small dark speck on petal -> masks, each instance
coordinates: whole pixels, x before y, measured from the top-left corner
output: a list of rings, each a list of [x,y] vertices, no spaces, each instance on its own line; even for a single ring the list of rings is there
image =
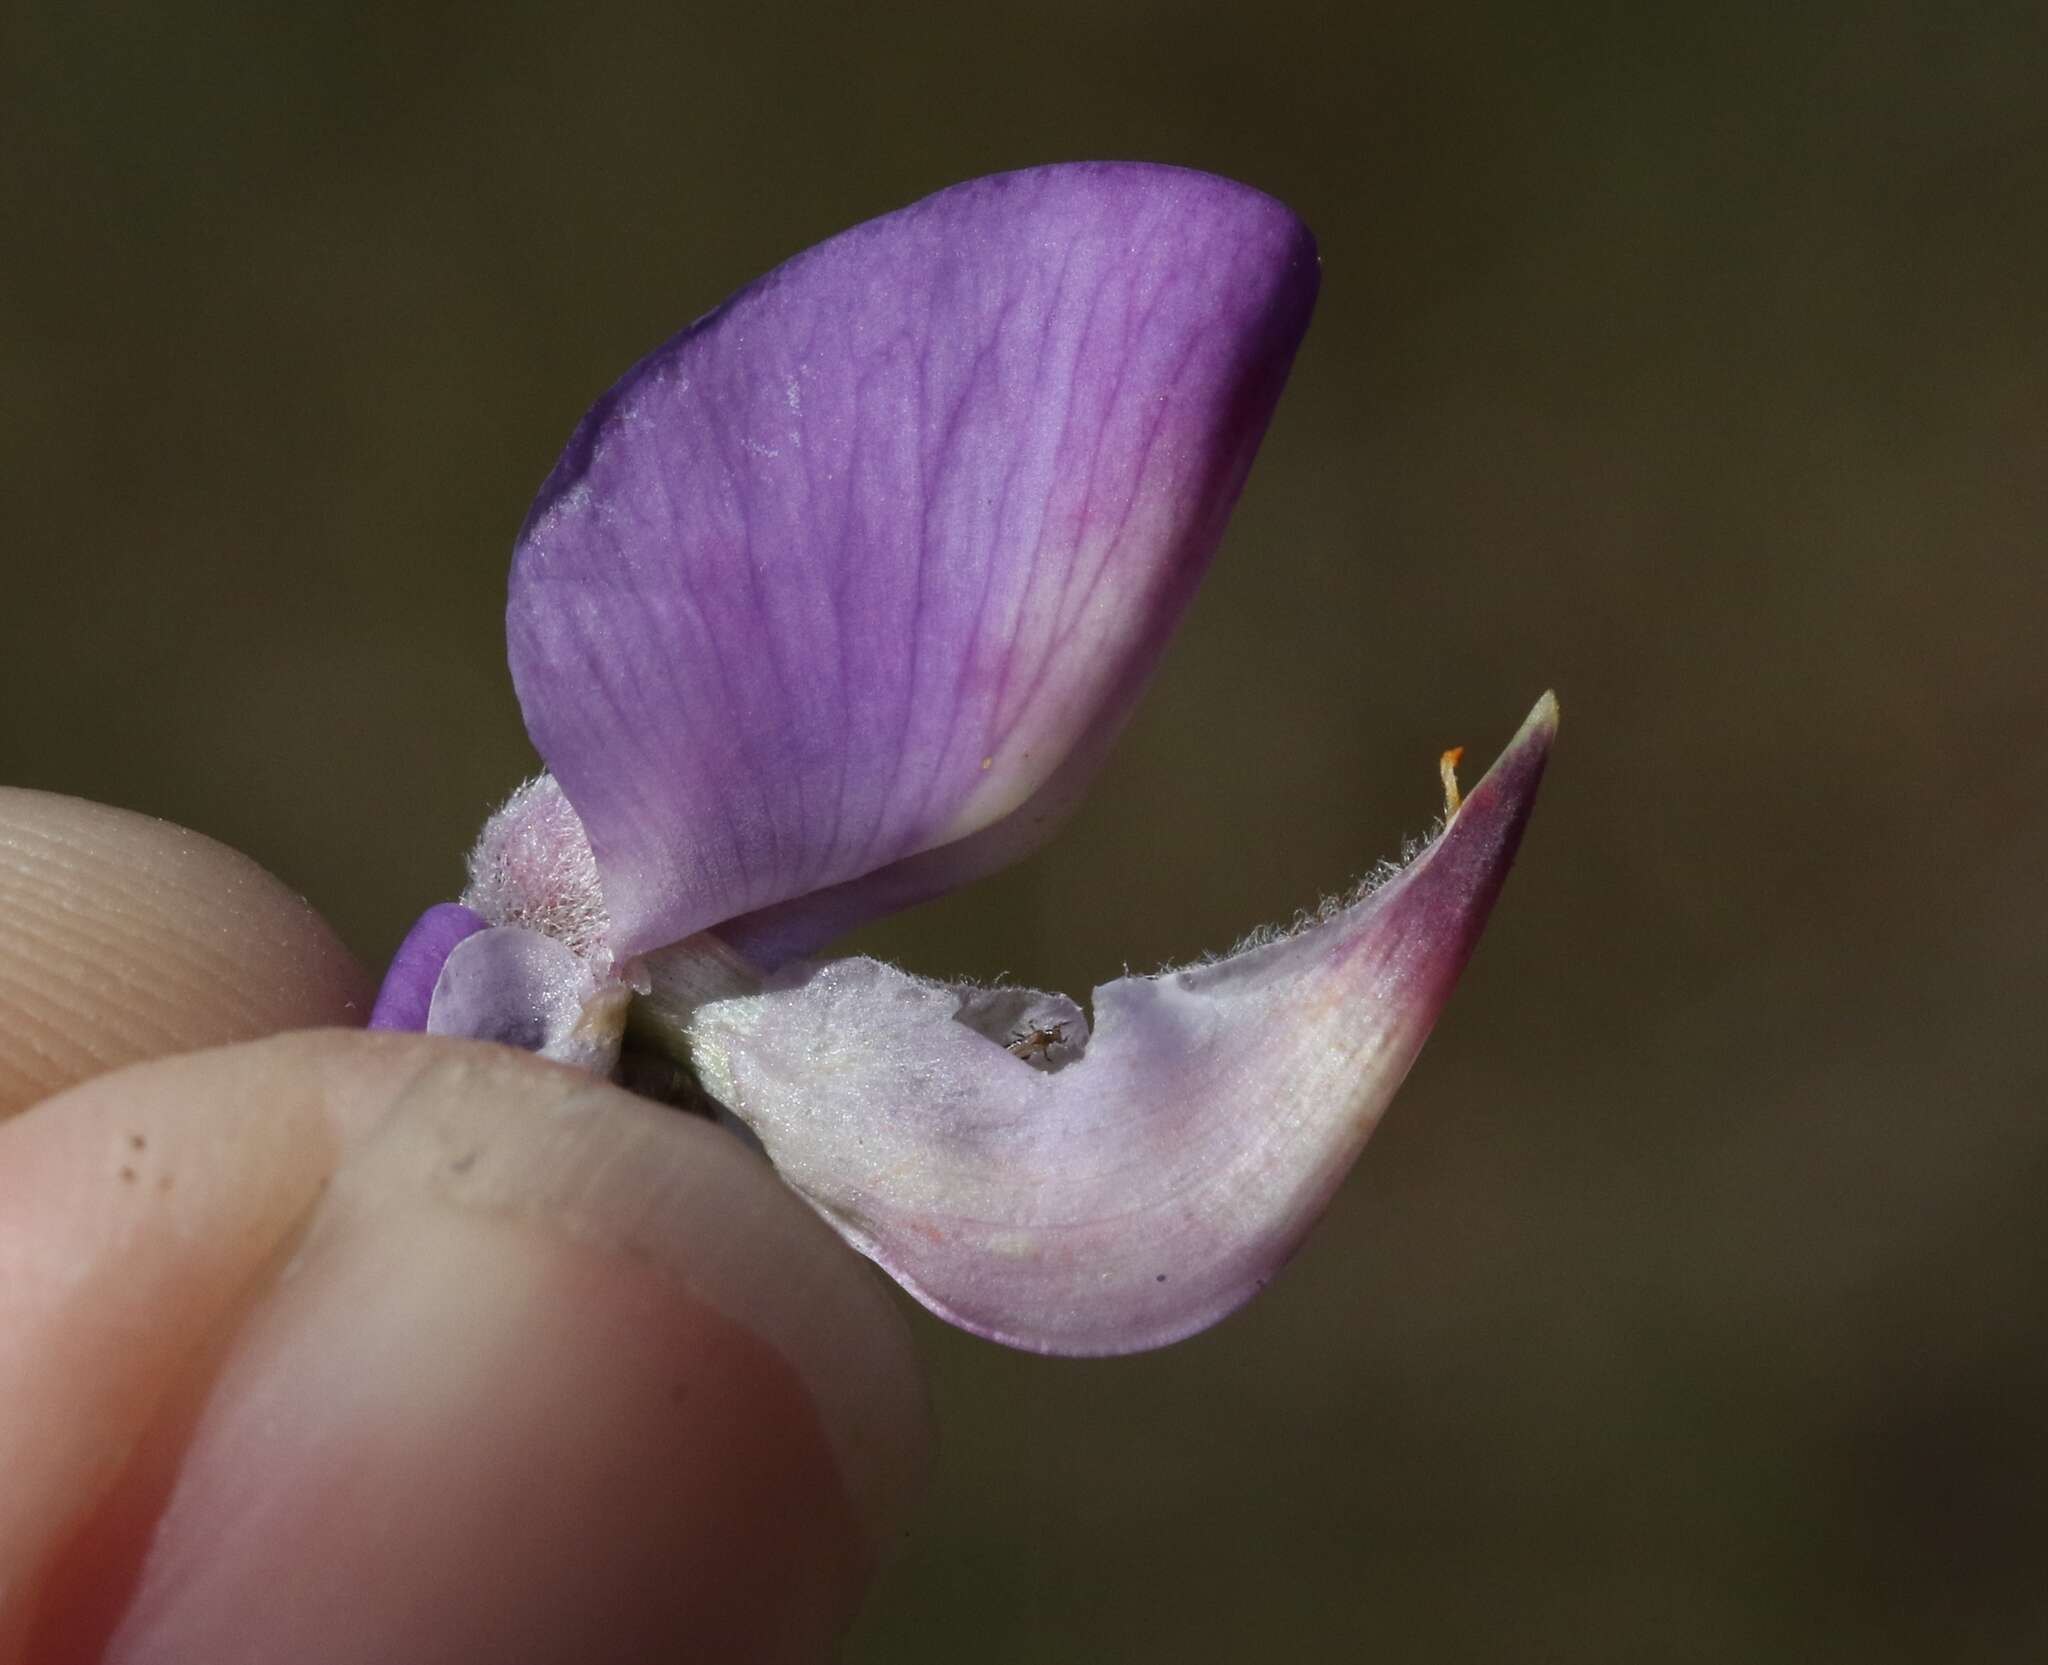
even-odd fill
[[[1165,1283],[1167,1280],[1167,1273],[1163,1273],[1156,1274],[1155,1281],[1159,1283]]]
[[[125,1183],[133,1184],[137,1178],[137,1172],[133,1167],[124,1165],[119,1171],[120,1178]]]
[[[479,1147],[451,1160],[449,1166],[451,1172],[458,1175],[465,1174],[473,1168],[480,1154]]]
[[[163,1172],[159,1177],[156,1188],[159,1194],[168,1194],[174,1187],[174,1176],[169,1172]]]
[[[138,1152],[146,1148],[147,1141],[144,1134],[137,1132],[131,1132],[128,1136],[128,1141],[130,1148]]]

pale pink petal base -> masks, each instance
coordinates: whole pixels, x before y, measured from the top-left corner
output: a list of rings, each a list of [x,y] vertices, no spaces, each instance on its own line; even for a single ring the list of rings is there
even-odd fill
[[[1095,991],[1093,1036],[1064,998],[1004,991],[1010,1002],[912,977],[868,959],[790,968],[759,994],[708,1003],[686,1024],[695,1063],[706,1087],[755,1131],[780,1173],[852,1242],[943,1318],[998,1341],[1048,1354],[1117,1354],[1167,1344],[1217,1321],[1253,1296],[1297,1247],[1352,1163],[1413,1062],[1475,944],[1514,856],[1555,735],[1556,702],[1548,695],[1432,844],[1398,875],[1307,928],[1210,964],[1153,977],[1121,979]]]

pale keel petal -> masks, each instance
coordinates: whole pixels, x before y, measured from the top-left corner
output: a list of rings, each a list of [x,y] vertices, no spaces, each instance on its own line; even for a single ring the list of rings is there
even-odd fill
[[[1084,1355],[1135,1351],[1184,1337],[1226,1315],[1254,1294],[1291,1254],[1340,1182],[1416,1056],[1468,958],[1512,861],[1556,730],[1556,707],[1548,695],[1439,836],[1404,870],[1364,898],[1295,934],[1214,963],[1150,978],[1124,978],[1095,991],[1096,1028],[1082,1052],[1077,1012],[1060,997],[995,991],[1017,998],[999,1021],[1041,1025],[1041,1033],[1073,1011],[1076,1054],[1051,1071],[991,1033],[989,991],[964,991],[917,979],[867,959],[791,969],[760,994],[713,1002],[693,1015],[688,1038],[704,1085],[759,1135],[777,1169],[856,1245],[946,1319],[994,1339],[1031,1350]]]

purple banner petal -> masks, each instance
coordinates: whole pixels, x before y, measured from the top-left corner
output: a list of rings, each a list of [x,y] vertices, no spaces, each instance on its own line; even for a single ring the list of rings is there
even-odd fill
[[[754,946],[779,958],[858,915],[1012,858],[1051,829],[1127,712],[1220,536],[1307,323],[1318,279],[1312,238],[1286,208],[1250,188],[1187,170],[1085,163],[975,180],[832,239],[770,274],[635,367],[584,419],[518,540],[508,617],[511,665],[531,736],[587,827],[622,955],[927,857],[919,871],[832,898],[813,923],[782,907]]]
[[[1556,704],[1548,696],[1432,844],[1394,878],[1303,929],[1189,970],[1117,981],[1095,991],[1093,1035],[1071,1001],[1024,991],[951,989],[862,958],[791,969],[760,993],[706,1004],[688,1022],[693,1057],[705,1086],[757,1134],[777,1168],[843,1235],[940,1315],[975,1332],[1033,1351],[1102,1355],[1162,1345],[1211,1324],[1251,1298],[1294,1252],[1351,1165],[1415,1059],[1483,929],[1520,842],[1556,729]]]

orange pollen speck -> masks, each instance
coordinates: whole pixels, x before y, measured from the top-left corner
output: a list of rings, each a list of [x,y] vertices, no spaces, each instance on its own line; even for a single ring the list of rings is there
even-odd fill
[[[1456,813],[1462,801],[1462,795],[1457,779],[1456,768],[1464,753],[1462,745],[1445,750],[1440,757],[1440,773],[1445,799],[1445,819]]]

